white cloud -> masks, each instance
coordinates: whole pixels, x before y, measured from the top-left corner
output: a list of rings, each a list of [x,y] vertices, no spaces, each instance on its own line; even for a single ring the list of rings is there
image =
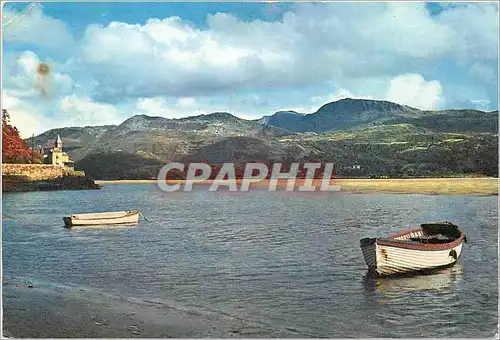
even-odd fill
[[[26,138],[31,137],[32,134],[38,134],[53,127],[50,121],[43,114],[40,110],[26,102],[10,94],[6,91],[3,91],[2,96],[2,109],[6,109],[9,112],[11,125],[17,127],[22,138]]]
[[[497,7],[478,4],[448,8],[440,16],[432,17],[423,3],[381,3],[337,4],[296,4],[294,11],[286,12],[281,21],[243,21],[229,14],[219,13],[207,16],[207,29],[199,29],[177,17],[148,20],[144,25],[113,22],[106,26],[92,25],[86,31],[83,47],[85,61],[99,83],[97,92],[104,99],[117,96],[153,97],[161,95],[182,96],[196,96],[245,89],[286,88],[333,80],[340,86],[347,87],[342,83],[357,78],[385,76],[391,78],[408,71],[409,64],[419,67],[436,58],[449,58],[474,55],[463,62],[470,66],[475,59],[497,59]],[[472,52],[476,49],[486,52]]]
[[[427,81],[419,74],[403,74],[391,79],[387,95],[387,100],[406,105],[422,109],[433,109],[437,108],[442,100],[442,88],[440,83],[435,80]]]
[[[33,134],[37,135],[49,129],[73,126],[99,125],[112,124],[118,124],[128,117],[128,112],[124,113],[114,106],[109,104],[101,103],[96,102],[87,97],[77,97],[76,95],[66,96],[59,99],[44,100],[36,98],[21,98],[17,97],[8,91],[3,91],[2,96],[2,109],[7,109],[10,115],[12,125],[16,126],[23,138],[29,137]]]
[[[255,70],[263,70],[282,66],[286,60],[286,53],[280,53],[267,47],[260,48],[243,44],[232,44],[225,36],[225,32],[219,33],[212,30],[201,31],[192,27],[176,18],[168,18],[163,20],[150,20],[144,25],[132,25],[114,22],[105,27],[93,25],[87,29],[83,46],[84,56],[89,68],[94,71],[100,83],[99,91],[106,96],[124,95],[129,96],[156,96],[162,94],[183,96],[187,93],[198,95],[205,92],[229,88],[235,85],[244,86],[248,84],[262,83],[259,78],[266,79]],[[215,26],[217,20],[213,19]]]
[[[153,116],[162,116],[164,117],[175,116],[175,112],[167,106],[167,101],[163,98],[139,98],[136,103],[136,107],[137,113],[145,114]]]
[[[74,84],[72,78],[67,74],[59,73],[52,68],[46,76],[41,76],[37,70],[39,66],[42,62],[38,56],[31,51],[25,51],[16,58],[15,69],[8,69],[4,83],[9,90],[17,96],[22,97],[32,97],[42,95],[48,97],[56,98],[61,95],[72,93]],[[48,64],[50,68],[52,66]]]
[[[217,111],[228,111],[238,116],[255,118],[289,109],[310,114],[326,103],[348,97],[357,98],[385,99],[424,109],[437,108],[449,103],[458,103],[477,98],[495,103],[491,89],[496,90],[498,74],[498,5],[482,3],[448,7],[438,16],[431,16],[423,3],[297,3],[277,21],[244,21],[228,13],[208,14],[205,28],[200,28],[177,17],[147,20],[144,24],[112,22],[106,25],[88,25],[82,40],[75,43],[63,21],[46,16],[40,9],[25,17],[15,12],[4,11],[10,23],[3,34],[7,48],[13,43],[30,44],[43,49],[23,52],[4,66],[4,87],[8,92],[9,104],[31,123],[23,126],[31,131],[31,127],[119,123],[133,114],[138,113],[175,118]],[[40,82],[36,69],[40,62],[48,62],[52,68],[51,76],[41,84],[52,94],[46,98],[40,96]],[[73,57],[65,58],[61,52],[73,52]],[[455,83],[464,84],[464,90],[453,87]],[[447,66],[435,72],[437,64]]]
[[[435,19],[440,23],[448,27],[452,27],[455,32],[453,40],[448,43],[453,49],[454,56],[466,61],[476,60],[485,61],[485,60],[494,61],[496,65],[498,61],[499,16],[497,2],[469,3],[465,6],[460,6],[444,11]]]
[[[442,24],[432,18],[429,14],[424,4],[420,3],[410,4],[403,6],[399,3],[387,3],[387,8],[383,15],[374,18],[372,22],[365,23],[370,27],[370,23],[376,27],[377,31],[372,33],[376,39],[376,43],[390,52],[394,52],[416,58],[431,58],[452,52],[449,42],[455,38],[455,31],[453,27]]]
[[[63,97],[59,102],[59,109],[62,117],[67,125],[65,126],[72,126],[76,125],[80,126],[91,125],[99,125],[116,124],[121,118],[119,110],[113,105],[96,102],[87,97],[79,97],[75,95]]]
[[[194,98],[182,98],[176,99],[171,97],[167,98],[161,97],[155,97],[151,98],[138,98],[132,110],[135,114],[144,114],[152,116],[159,116],[167,118],[179,118],[208,113],[215,111],[210,111],[211,107],[206,104],[202,106],[197,103]]]
[[[195,99],[191,97],[183,97],[178,100],[177,105],[181,107],[190,107],[194,105],[195,103]]]
[[[62,21],[45,15],[42,10],[40,3],[36,6],[31,6],[31,10],[24,12],[19,12],[7,10],[3,11],[3,22],[2,26],[4,42],[9,42],[30,44],[43,47],[61,52],[73,49],[75,45],[74,39],[69,33],[66,26]]]
[[[490,107],[491,101],[489,100],[471,100],[471,103],[477,106],[475,107],[479,110],[487,111],[491,109],[491,105]]]

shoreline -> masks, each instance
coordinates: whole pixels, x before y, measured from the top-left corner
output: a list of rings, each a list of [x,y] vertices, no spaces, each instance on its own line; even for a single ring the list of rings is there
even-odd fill
[[[475,177],[457,178],[425,178],[401,179],[331,179],[330,185],[341,185],[341,192],[360,193],[428,194],[433,195],[498,195],[498,189],[499,179],[490,177]],[[95,180],[96,184],[102,185],[111,184],[156,184],[158,180]],[[269,179],[250,184],[250,189],[253,187],[266,187],[269,183]],[[199,182],[191,182],[195,185],[211,185],[217,182],[217,180],[206,180]],[[185,180],[167,180],[167,184],[180,184],[181,186],[189,182]],[[281,178],[278,182],[278,188],[284,190],[286,186],[287,180]],[[295,190],[304,184],[305,179],[296,179]],[[312,186],[321,187],[322,179],[315,179]],[[241,178],[235,182],[239,186],[242,182]]]
[[[75,190],[98,190],[102,188],[92,178],[85,176],[66,175],[60,177],[44,180],[30,180],[26,178],[13,176],[3,176],[2,181],[2,193],[15,192],[27,192],[50,191]]]
[[[278,337],[290,337],[289,332],[270,329],[265,326],[216,312],[173,306],[161,301],[132,298],[78,288],[48,287],[44,285],[12,284],[3,282],[3,334],[13,338],[206,338],[246,338],[256,334]]]

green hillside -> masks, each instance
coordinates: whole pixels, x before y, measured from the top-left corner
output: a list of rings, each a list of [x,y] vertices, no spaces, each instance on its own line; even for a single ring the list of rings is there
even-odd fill
[[[97,179],[125,179],[154,178],[162,164],[168,161],[221,163],[226,162],[287,162],[317,160],[335,163],[335,171],[340,176],[363,177],[379,177],[462,176],[467,175],[498,176],[498,112],[486,112],[475,110],[457,110],[425,111],[385,101],[344,99],[336,102],[326,104],[315,113],[306,115],[291,111],[282,111],[258,120],[244,120],[225,112],[174,119],[136,115],[119,125],[54,129],[35,137],[35,144],[50,146],[57,135],[61,136],[66,151],[75,160],[78,167]]]

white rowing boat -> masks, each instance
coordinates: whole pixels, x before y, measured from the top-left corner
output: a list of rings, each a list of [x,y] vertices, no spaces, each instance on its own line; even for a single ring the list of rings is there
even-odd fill
[[[459,230],[457,226],[449,222],[435,222],[422,224],[420,228],[413,229],[394,235],[383,238],[365,238],[361,239],[360,244],[365,261],[370,271],[382,276],[434,270],[454,265],[458,260],[461,254],[463,242],[467,242],[465,234]]]
[[[70,228],[78,226],[90,226],[105,225],[136,224],[139,220],[139,216],[140,212],[137,210],[132,210],[130,211],[122,211],[110,212],[94,213],[76,214],[69,216],[63,218],[66,227]]]

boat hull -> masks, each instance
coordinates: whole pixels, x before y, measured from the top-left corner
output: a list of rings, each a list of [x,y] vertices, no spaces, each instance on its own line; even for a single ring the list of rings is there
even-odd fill
[[[462,251],[462,243],[454,247],[441,250],[424,250],[408,249],[397,247],[377,244],[376,242],[372,244],[362,247],[362,252],[369,269],[379,275],[384,276],[398,274],[403,274],[415,272],[425,272],[440,269],[454,265],[458,260]]]
[[[108,213],[82,214],[63,217],[63,220],[65,224],[65,227],[69,228],[81,226],[88,226],[111,225],[122,225],[137,224],[139,220],[139,211],[133,210],[134,211],[112,212]]]
[[[463,243],[467,241],[463,233],[451,242],[440,244],[425,244],[409,241],[415,237],[422,237],[424,234],[420,228],[386,238],[363,238],[360,243],[364,259],[370,271],[380,276],[425,272],[431,271],[452,266],[457,262],[462,252]]]

